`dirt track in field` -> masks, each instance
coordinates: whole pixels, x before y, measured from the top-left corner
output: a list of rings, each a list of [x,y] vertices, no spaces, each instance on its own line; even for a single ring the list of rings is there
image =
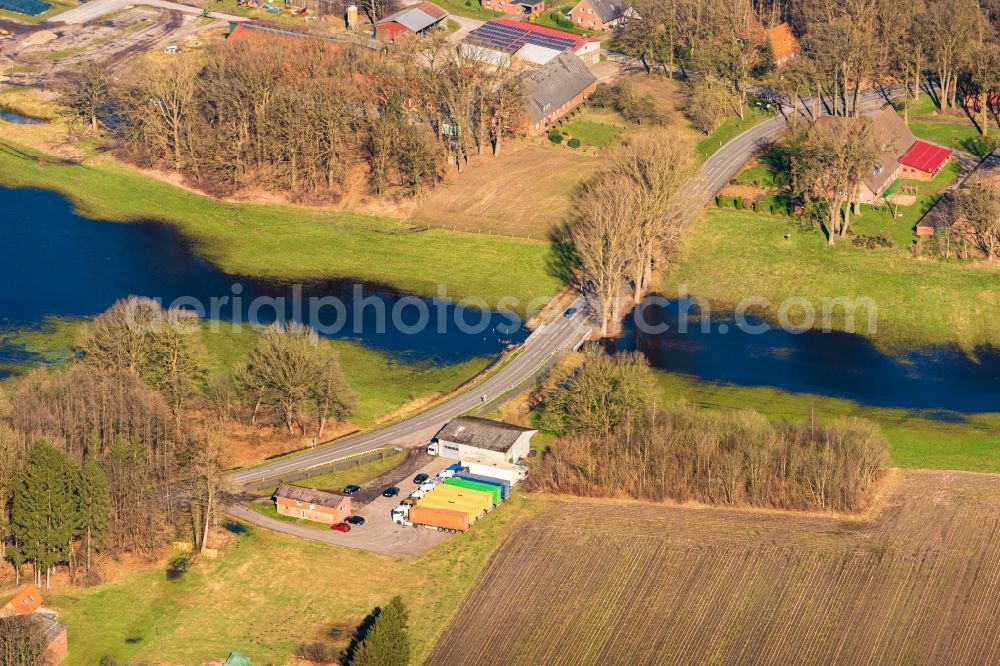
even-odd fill
[[[806,664],[880,664],[885,663],[1000,664],[1000,476],[934,472],[905,472],[878,515],[869,520],[632,504],[554,503],[553,510],[523,526],[500,548],[429,659],[428,664],[493,664],[499,656],[508,664]]]

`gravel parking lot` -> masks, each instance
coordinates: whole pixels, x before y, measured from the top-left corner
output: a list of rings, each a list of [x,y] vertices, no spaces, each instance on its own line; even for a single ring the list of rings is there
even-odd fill
[[[418,473],[426,473],[433,476],[447,467],[451,461],[435,457],[430,457],[427,463],[415,469],[405,463],[391,473],[365,484],[365,488],[372,499],[366,503],[357,502],[354,513],[367,519],[365,525],[352,528],[351,532],[339,533],[319,524],[315,526],[282,521],[265,516],[242,504],[231,504],[226,507],[226,512],[234,517],[256,526],[315,541],[364,550],[404,560],[416,560],[449,537],[448,533],[425,528],[399,526],[392,523],[390,513],[416,486],[411,479]],[[400,496],[391,498],[381,497],[381,490],[390,484],[400,487]]]

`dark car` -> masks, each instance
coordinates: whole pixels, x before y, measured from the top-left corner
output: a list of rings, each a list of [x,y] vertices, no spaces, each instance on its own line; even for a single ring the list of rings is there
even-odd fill
[[[332,530],[345,533],[351,531],[351,526],[346,522],[341,522],[332,525],[331,528]]]
[[[352,484],[346,486],[343,491],[345,495],[351,495],[356,493],[360,491],[361,487],[357,485]]]
[[[572,317],[578,312],[578,308],[572,307],[567,309],[564,313],[564,317],[568,317],[566,318]]]
[[[360,526],[365,524],[365,517],[358,515],[353,515],[346,518],[345,521],[347,523],[354,526]]]
[[[399,488],[394,486],[390,486],[385,489],[382,494],[383,497],[393,497],[397,496],[400,492]]]
[[[424,473],[420,473],[413,478],[413,482],[418,485],[425,483],[429,478],[429,474]]]

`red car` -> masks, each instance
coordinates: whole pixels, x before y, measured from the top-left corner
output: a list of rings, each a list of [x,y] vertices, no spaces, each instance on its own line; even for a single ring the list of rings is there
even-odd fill
[[[351,527],[348,523],[344,522],[339,522],[331,526],[331,529],[337,531],[346,533],[350,531]]]

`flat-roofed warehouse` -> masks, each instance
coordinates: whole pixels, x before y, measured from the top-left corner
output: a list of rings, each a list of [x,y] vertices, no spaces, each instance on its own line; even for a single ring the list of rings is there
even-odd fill
[[[537,430],[477,417],[463,417],[454,418],[440,430],[435,439],[438,445],[438,454],[443,457],[456,460],[473,459],[492,464],[512,463],[527,457],[530,450],[530,440]]]

